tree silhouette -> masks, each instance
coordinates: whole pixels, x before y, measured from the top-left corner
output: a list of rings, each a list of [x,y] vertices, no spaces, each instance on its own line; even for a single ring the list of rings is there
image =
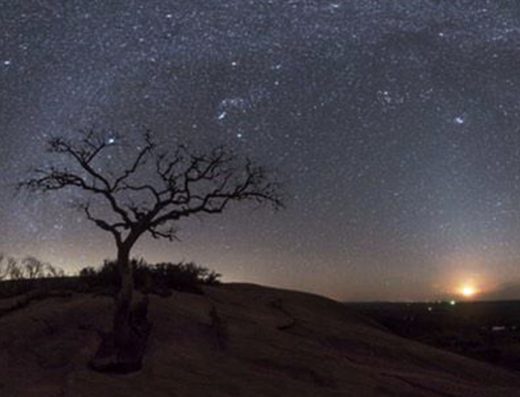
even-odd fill
[[[9,275],[12,267],[12,261],[14,261],[14,259],[10,258],[6,258],[4,254],[0,253],[0,281],[5,279],[10,276]]]
[[[73,140],[61,136],[48,139],[48,152],[63,156],[73,168],[61,165],[35,169],[32,175],[19,185],[34,191],[54,191],[69,188],[76,188],[85,193],[85,200],[76,203],[88,219],[113,236],[117,250],[117,262],[122,285],[117,295],[113,321],[113,333],[116,355],[132,342],[131,309],[133,286],[132,268],[129,264],[131,250],[138,239],[148,232],[153,238],[177,239],[175,222],[193,215],[222,213],[231,203],[249,201],[259,204],[269,203],[276,209],[283,207],[279,185],[264,168],[247,159],[242,160],[231,151],[221,146],[207,151],[193,151],[182,145],[177,145],[169,150],[162,148],[149,131],[143,133],[142,142],[134,147],[133,154],[124,153],[130,160],[125,167],[116,166],[115,162],[103,165],[118,147],[126,153],[127,149],[118,137],[97,131],[81,131],[79,139]],[[92,201],[96,197],[96,211],[93,210]],[[103,202],[108,209],[99,207]]]
[[[24,269],[19,265],[15,258],[11,257],[7,257],[3,254],[0,253],[0,281],[7,279],[14,280],[18,280],[26,278]]]
[[[7,280],[23,280],[43,278],[47,277],[49,278],[64,277],[65,273],[62,269],[41,261],[33,256],[28,256],[22,259],[21,264],[14,257],[6,257],[4,254],[0,253],[0,281]]]

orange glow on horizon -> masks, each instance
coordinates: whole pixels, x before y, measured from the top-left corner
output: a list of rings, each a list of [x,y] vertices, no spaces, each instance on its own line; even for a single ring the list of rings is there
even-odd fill
[[[466,285],[462,285],[457,292],[465,298],[471,298],[475,296],[479,292],[475,286],[468,284],[464,284]]]

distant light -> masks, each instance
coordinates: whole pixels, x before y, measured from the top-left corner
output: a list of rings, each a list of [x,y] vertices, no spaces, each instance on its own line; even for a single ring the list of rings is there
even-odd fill
[[[115,142],[115,138],[109,138],[108,140],[108,144],[114,144]]]
[[[239,64],[235,61],[232,61],[231,64],[234,68],[235,67]]]
[[[3,61],[3,63],[6,67],[7,66],[11,65],[12,61],[10,60],[7,60]]]
[[[241,133],[237,133],[236,136],[237,138],[241,139],[243,136],[243,134]]]
[[[462,295],[466,297],[470,297],[474,295],[476,292],[475,288],[471,286],[464,286],[461,291]]]
[[[506,326],[499,325],[497,326],[493,326],[491,327],[491,331],[496,332],[500,332],[508,330]]]
[[[452,300],[448,303],[453,306],[456,304],[456,301],[454,300]]]
[[[217,120],[222,120],[226,117],[227,113],[228,112],[224,111],[220,113],[217,118],[219,119]]]
[[[478,292],[477,288],[473,285],[468,283],[469,284],[464,284],[458,289],[458,293],[465,298],[470,298],[477,294]]]

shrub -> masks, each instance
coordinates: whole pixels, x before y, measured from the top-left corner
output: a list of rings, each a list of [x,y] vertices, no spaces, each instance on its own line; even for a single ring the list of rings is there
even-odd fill
[[[95,269],[92,267],[86,267],[82,269],[81,269],[79,273],[79,277],[84,278],[86,278],[95,277],[97,273]]]
[[[221,275],[204,267],[199,266],[192,262],[186,263],[171,263],[167,262],[150,265],[142,259],[132,259],[130,263],[133,269],[134,281],[134,285],[136,289],[144,291],[155,291],[167,289],[172,289],[189,292],[202,293],[200,285],[216,285],[220,283],[219,279]],[[90,286],[97,286],[118,288],[120,285],[119,273],[117,267],[117,262],[112,260],[105,260],[99,269],[88,267],[81,270],[79,276],[87,281]]]

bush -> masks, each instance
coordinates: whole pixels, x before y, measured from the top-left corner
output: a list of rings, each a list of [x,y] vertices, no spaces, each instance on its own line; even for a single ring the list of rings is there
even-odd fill
[[[79,292],[85,292],[96,290],[112,294],[120,287],[120,279],[116,261],[105,260],[100,268],[84,267],[76,277],[65,277],[63,270],[41,261],[33,257],[27,257],[20,261],[0,254],[0,298],[4,298],[19,295],[35,290],[49,291],[54,290],[71,290]],[[133,268],[135,288],[143,292],[150,292],[165,295],[171,293],[171,289],[202,294],[201,285],[218,285],[221,275],[204,267],[199,266],[192,262],[186,263],[171,263],[167,262],[150,265],[142,259],[132,259],[130,263]]]
[[[134,285],[136,289],[146,292],[170,289],[189,292],[202,293],[200,285],[216,285],[220,283],[219,279],[221,275],[204,267],[198,266],[192,262],[186,263],[159,263],[151,266],[142,259],[132,259],[130,263],[133,269],[134,281]],[[81,270],[79,274],[80,278],[84,279],[92,287],[97,286],[118,288],[120,285],[119,273],[117,267],[117,262],[112,260],[105,260],[102,266],[98,269],[87,267]]]

